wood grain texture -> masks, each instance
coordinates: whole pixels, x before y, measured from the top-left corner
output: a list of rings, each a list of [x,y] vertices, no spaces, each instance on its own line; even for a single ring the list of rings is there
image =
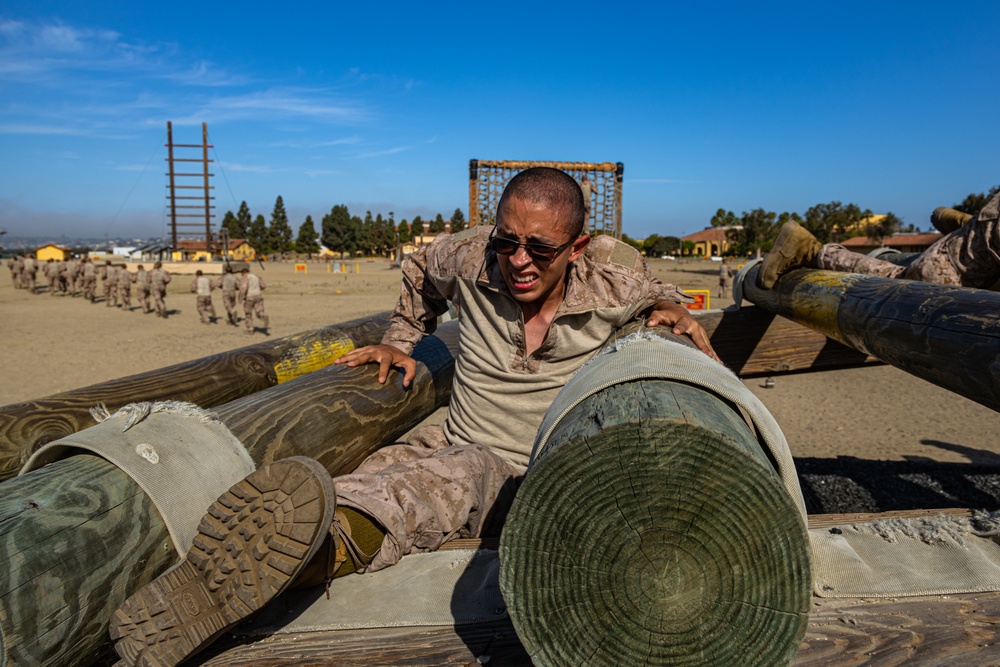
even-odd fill
[[[1000,661],[1000,594],[990,593],[883,600],[813,600],[807,631],[791,663],[794,667],[844,667],[855,664],[876,667],[996,667]],[[330,631],[272,635],[242,644],[230,636],[219,641],[206,657],[206,667],[284,667],[314,665],[329,665],[366,667],[370,665],[418,665],[422,666],[487,664],[498,667],[532,667],[531,659],[519,646],[510,624],[485,625]]]
[[[707,331],[713,347],[725,365],[741,378],[857,367],[882,363],[878,359],[829,338],[802,325],[758,307],[746,306],[740,308],[691,314]]]
[[[77,456],[3,483],[0,515],[0,665],[8,658],[15,664],[87,665],[107,640],[107,624],[112,611],[136,589],[152,580],[177,558],[165,527],[146,495],[121,470],[93,456]],[[399,373],[393,372],[385,385],[377,383],[378,366],[331,366],[216,409],[259,466],[274,458],[297,454],[320,459],[333,475],[352,471],[360,460],[430,414],[449,400],[458,323],[439,326],[438,336],[428,337],[413,351],[419,369],[410,389],[402,389]]]
[[[95,423],[89,412],[90,408],[102,404],[113,410],[128,403],[143,401],[177,400],[190,402],[206,408],[218,406],[326,366],[350,349],[379,342],[388,325],[389,312],[356,320],[253,345],[156,370],[110,381],[34,400],[0,407],[0,480],[14,476],[31,454],[44,444],[91,426]]]
[[[745,297],[767,311],[793,320],[855,349],[1000,412],[1000,293],[989,291],[826,271],[799,269],[784,275],[771,290],[760,289],[756,283],[759,265],[745,276],[743,287]]]
[[[660,664],[787,665],[806,631],[811,587],[808,538],[796,507],[746,424],[729,405],[700,388],[663,380],[641,380],[611,386],[583,400],[559,423],[521,486],[502,535],[500,585],[516,630],[535,665],[656,665]]]

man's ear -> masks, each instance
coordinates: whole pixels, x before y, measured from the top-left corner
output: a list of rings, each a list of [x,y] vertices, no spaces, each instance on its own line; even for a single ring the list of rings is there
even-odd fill
[[[568,261],[572,262],[579,258],[589,244],[591,238],[588,234],[584,234],[576,239],[573,243],[572,251]]]

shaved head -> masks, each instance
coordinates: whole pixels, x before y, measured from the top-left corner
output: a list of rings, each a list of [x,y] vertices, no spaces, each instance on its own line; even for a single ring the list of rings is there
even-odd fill
[[[574,238],[581,234],[584,224],[584,205],[582,192],[578,183],[569,175],[561,170],[549,167],[533,167],[519,173],[512,178],[505,188],[497,208],[497,216],[498,224],[502,216],[506,201],[511,198],[515,198],[534,203],[542,203],[553,209],[562,209],[564,213],[563,218],[565,226]]]

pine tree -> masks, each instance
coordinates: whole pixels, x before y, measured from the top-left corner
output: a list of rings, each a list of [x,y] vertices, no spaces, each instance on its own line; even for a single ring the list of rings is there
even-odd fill
[[[463,211],[459,208],[456,208],[450,219],[452,233],[456,233],[465,229],[466,223]]]
[[[233,213],[232,211],[227,211],[220,225],[220,231],[225,231],[230,239],[239,238],[244,238],[245,236],[239,226],[237,217]]]
[[[410,227],[405,218],[399,224],[397,230],[398,241],[401,243],[407,243],[412,240],[412,236]]]
[[[350,250],[349,245],[351,218],[346,205],[334,205],[330,213],[324,216],[321,222],[321,243],[331,251],[343,254]]]
[[[270,244],[269,234],[266,221],[263,215],[259,214],[253,221],[248,229],[246,238],[249,244],[254,248],[258,255],[266,255],[271,254],[274,250]]]
[[[315,228],[314,222],[310,215],[307,215],[305,220],[299,228],[295,246],[297,252],[311,255],[319,252],[318,235]]]
[[[445,222],[442,214],[438,213],[435,219],[431,222],[430,227],[430,233],[439,233],[444,231],[445,227]]]
[[[230,238],[248,238],[250,228],[253,220],[249,209],[247,203],[243,200],[236,215],[237,226],[230,230]]]
[[[293,235],[283,203],[283,198],[279,195],[276,200],[271,217],[269,229],[269,243],[273,252],[281,253],[288,252],[294,249]]]

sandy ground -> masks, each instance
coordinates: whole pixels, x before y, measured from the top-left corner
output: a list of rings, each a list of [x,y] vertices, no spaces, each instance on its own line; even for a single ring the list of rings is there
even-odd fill
[[[770,410],[784,431],[795,457],[822,460],[846,456],[871,461],[935,461],[960,464],[995,464],[1000,461],[1000,414],[889,366],[777,377],[774,388],[764,388],[762,378],[744,381]],[[13,289],[6,270],[0,278],[0,361],[4,370],[0,382],[0,405],[32,399],[262,341],[264,334],[247,335],[241,326],[199,324],[194,296],[189,290],[192,276],[176,275],[166,300],[171,315],[165,320],[141,313],[134,298],[131,312],[85,302],[82,298],[56,297]],[[266,280],[265,305],[271,324],[270,336],[283,336],[392,309],[397,296],[400,273],[384,260],[349,262],[350,273],[327,273],[325,264],[310,263],[306,273],[296,273],[292,263],[267,264],[264,271],[255,270]],[[650,264],[657,277],[686,289],[712,289],[712,308],[732,306],[732,298],[716,299],[718,264],[704,261],[677,262],[653,259]],[[222,312],[221,296],[215,293],[216,312]]]

